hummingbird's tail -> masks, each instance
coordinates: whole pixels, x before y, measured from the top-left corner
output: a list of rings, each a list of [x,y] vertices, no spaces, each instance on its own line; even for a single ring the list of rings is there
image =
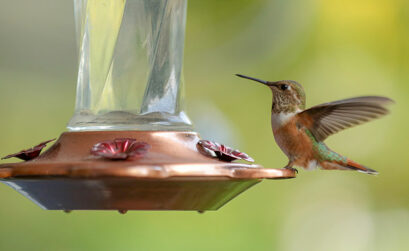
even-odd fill
[[[378,172],[372,169],[366,167],[353,161],[349,159],[348,159],[345,166],[347,168],[358,171],[360,172],[369,174],[374,175],[378,174]]]
[[[350,159],[335,152],[330,149],[322,142],[316,143],[318,146],[316,145],[317,153],[320,157],[321,161],[320,160],[319,165],[322,169],[331,170],[353,170],[364,173],[374,175],[378,174],[378,172],[372,169],[366,167],[360,164],[355,162]]]
[[[378,172],[374,170],[360,164],[353,161],[334,152],[332,152],[334,156],[337,156],[335,158],[326,160],[321,162],[320,165],[323,169],[329,170],[333,169],[344,170],[353,170],[364,173],[374,175],[378,174]]]

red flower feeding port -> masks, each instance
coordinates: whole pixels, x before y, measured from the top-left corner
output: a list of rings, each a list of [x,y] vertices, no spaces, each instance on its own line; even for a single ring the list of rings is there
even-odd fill
[[[213,152],[219,160],[225,161],[229,162],[235,160],[244,160],[250,162],[255,162],[253,161],[255,160],[245,153],[241,152],[238,150],[233,150],[232,148],[225,145],[210,141],[206,140],[200,140],[198,143],[199,146],[203,148],[205,154],[212,156],[210,152]]]
[[[4,157],[1,159],[18,158],[26,161],[31,160],[37,158],[40,154],[43,148],[45,148],[47,144],[55,140],[56,139],[51,139],[53,140],[48,140],[41,143],[29,149],[23,150],[17,153],[11,154]]]
[[[135,139],[127,138],[120,138],[109,141],[106,141],[98,143],[92,147],[91,152],[94,156],[97,156],[113,160],[121,160],[141,158],[146,154],[150,147],[150,145],[144,142],[139,142]]]
[[[77,88],[76,110],[68,126],[69,131],[62,134],[56,142],[43,154],[39,155],[47,141],[31,149],[8,157],[20,157],[28,161],[0,165],[0,181],[10,186],[43,208],[53,210],[118,210],[123,213],[129,210],[216,210],[242,192],[264,179],[295,178],[294,170],[264,168],[258,165],[231,162],[235,160],[254,161],[249,155],[220,144],[203,140],[194,132],[190,122],[181,105],[181,78],[187,0],[132,0],[122,1],[100,0],[74,0],[79,50],[79,69]],[[27,156],[34,157],[31,161]]]

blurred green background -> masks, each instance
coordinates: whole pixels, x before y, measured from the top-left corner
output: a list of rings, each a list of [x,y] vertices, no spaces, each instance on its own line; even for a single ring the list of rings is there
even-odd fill
[[[185,55],[186,104],[188,113],[203,137],[227,143],[248,153],[266,167],[284,167],[288,160],[275,144],[270,127],[271,94],[268,89],[255,83],[236,78],[233,74],[240,73],[269,80],[292,79],[304,84],[309,106],[338,99],[362,95],[383,95],[393,98],[397,103],[391,108],[392,114],[382,119],[343,132],[330,138],[326,141],[333,149],[380,172],[377,177],[354,172],[330,171],[301,172],[296,180],[265,181],[241,195],[218,211],[201,214],[194,212],[129,212],[125,216],[114,212],[74,212],[70,214],[43,210],[5,185],[0,185],[0,250],[409,250],[409,153],[408,111],[409,105],[409,2],[404,0],[209,0],[201,1],[189,0]],[[45,0],[0,0],[0,155],[3,156],[59,135],[73,113],[76,83],[77,59],[72,2]]]

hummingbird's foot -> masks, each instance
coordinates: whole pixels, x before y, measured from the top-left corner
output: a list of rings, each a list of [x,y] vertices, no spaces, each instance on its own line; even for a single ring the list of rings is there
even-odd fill
[[[286,169],[296,172],[298,175],[298,170],[295,168],[288,166],[284,167],[284,169]]]

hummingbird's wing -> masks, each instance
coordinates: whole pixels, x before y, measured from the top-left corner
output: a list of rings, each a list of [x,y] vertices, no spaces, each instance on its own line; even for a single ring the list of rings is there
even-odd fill
[[[386,105],[393,103],[394,101],[388,98],[377,96],[366,96],[362,97],[352,98],[323,104],[312,107],[299,113],[299,117],[318,141],[323,141],[329,136],[347,128],[363,123],[387,114],[388,112]]]

